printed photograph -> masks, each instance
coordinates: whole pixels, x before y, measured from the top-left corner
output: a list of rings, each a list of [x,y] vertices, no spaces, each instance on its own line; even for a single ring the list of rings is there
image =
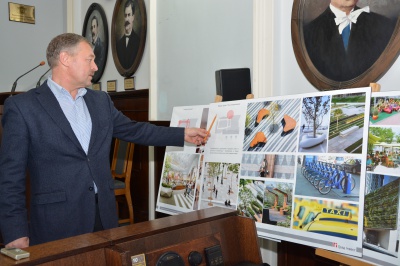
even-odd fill
[[[361,162],[360,158],[352,156],[327,156],[306,155],[297,157],[300,162],[297,166],[296,178],[295,195],[325,198],[343,200],[358,201],[360,194],[360,184]]]
[[[337,237],[352,240],[357,240],[358,234],[359,208],[357,204],[344,203],[336,201],[332,201],[317,199],[311,199],[299,197],[295,197],[294,201],[293,220],[292,229],[301,230],[309,232]]]
[[[238,163],[207,162],[204,165],[204,170],[202,183],[201,187],[200,198],[200,208],[202,209],[211,207],[216,206],[228,208],[232,209],[236,209],[237,205],[238,190],[239,184],[239,170],[240,164]]]
[[[299,115],[300,99],[290,99],[284,100],[258,102],[248,103],[245,124],[245,136],[243,146],[243,151],[276,152],[280,152],[284,151],[288,152],[292,152],[296,151],[299,126]]]
[[[399,211],[400,185],[400,178],[395,176],[383,175],[368,173],[366,179],[364,213],[364,224],[363,247],[364,248],[383,254],[394,257],[398,257],[399,253],[398,246],[400,239],[400,227],[398,209]]]
[[[293,184],[285,182],[278,182],[266,181],[265,184],[264,197],[262,218],[261,222],[265,224],[275,225],[283,227],[289,228],[291,223],[291,214],[293,202],[292,203],[293,195]]]
[[[367,166],[367,171],[376,173],[396,176],[400,176],[400,127],[372,127],[372,125],[369,129],[368,146],[368,151],[366,164]]]
[[[295,161],[296,155],[268,154],[263,154],[245,153],[242,157],[240,172],[240,176],[247,177],[260,177],[281,179],[294,180]]]
[[[163,204],[165,209],[172,208],[164,205],[169,205],[174,206],[175,210],[169,210],[173,212],[180,212],[183,210],[192,210],[194,202],[196,196],[195,192],[196,182],[200,174],[200,154],[193,154],[170,152],[171,153],[166,153],[164,163],[160,185],[158,199],[158,205]]]
[[[262,223],[263,218],[264,195],[265,185],[265,181],[256,180],[252,179],[240,179],[239,192],[238,205],[237,209],[238,215],[251,218],[256,222]]]
[[[355,153],[362,154],[363,137],[365,110],[365,93],[360,93],[358,94],[341,94],[332,96],[332,103],[330,117],[329,138],[328,153]]]
[[[371,97],[370,120],[371,125],[383,126],[400,126],[400,96],[384,96],[380,97]]]
[[[329,120],[330,102],[331,96],[319,96],[317,97],[311,97],[303,98],[302,103],[301,125],[301,129],[299,139],[299,152],[326,153],[327,149],[327,143],[329,124]]]

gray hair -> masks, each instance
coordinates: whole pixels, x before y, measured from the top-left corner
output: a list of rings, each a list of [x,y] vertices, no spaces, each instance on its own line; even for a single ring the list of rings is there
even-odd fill
[[[72,33],[65,33],[57,36],[52,39],[49,44],[46,51],[46,55],[48,63],[51,69],[52,68],[53,68],[58,65],[58,64],[60,53],[66,51],[71,54],[74,54],[77,47],[79,43],[84,42],[88,43],[90,45],[92,44],[84,37],[80,35]]]

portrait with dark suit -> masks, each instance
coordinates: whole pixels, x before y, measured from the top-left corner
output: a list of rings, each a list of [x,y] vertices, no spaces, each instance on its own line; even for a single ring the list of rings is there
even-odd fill
[[[95,62],[98,68],[93,77],[92,82],[97,83],[101,78],[103,74],[105,68],[108,52],[108,31],[107,20],[103,8],[99,4],[95,3],[89,7],[86,15],[83,30],[82,36],[86,37],[92,44],[95,57]]]
[[[146,37],[146,14],[143,0],[124,0],[122,1],[117,1],[114,11],[113,19],[112,36],[113,56],[117,69],[122,76],[129,77],[136,71],[140,63],[143,53]]]
[[[329,83],[333,87],[347,82],[349,86],[361,76],[372,73],[367,84],[358,85],[367,85],[380,77],[390,66],[394,62],[391,58],[387,63],[379,65],[375,64],[385,51],[392,49],[395,32],[396,24],[399,18],[400,0],[376,1],[354,0],[295,0],[292,15],[292,20],[301,20],[291,24],[298,26],[299,34],[292,29],[292,36],[295,53],[301,67],[306,63],[309,69],[303,70],[306,75],[310,82],[317,78]],[[378,66],[380,73],[376,74],[372,71]],[[295,44],[303,45],[300,49]],[[382,65],[388,66],[385,70]]]

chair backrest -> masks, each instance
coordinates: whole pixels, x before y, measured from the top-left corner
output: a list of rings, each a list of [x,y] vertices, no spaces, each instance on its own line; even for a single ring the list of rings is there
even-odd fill
[[[123,141],[119,139],[115,139],[113,155],[111,166],[111,171],[113,178],[123,179],[127,187],[129,187],[131,177],[132,165],[134,149],[134,144],[132,143]]]

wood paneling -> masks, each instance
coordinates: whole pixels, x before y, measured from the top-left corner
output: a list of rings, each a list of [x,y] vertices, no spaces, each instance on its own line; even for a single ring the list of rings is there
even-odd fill
[[[131,187],[134,212],[135,222],[147,221],[149,216],[149,185],[149,177],[148,148],[147,146],[135,145],[135,151],[133,161],[132,178]],[[142,122],[148,122],[160,126],[169,126],[170,122],[168,121],[148,121],[149,95],[149,91],[147,90],[128,91],[124,92],[109,93],[110,96],[114,103],[115,107],[131,119]],[[154,160],[155,166],[154,171],[155,175],[154,178],[155,190],[158,191],[165,151],[165,147],[154,147]],[[156,218],[168,217],[169,215],[157,212],[156,213]],[[154,201],[155,203],[157,199],[157,192]]]
[[[145,222],[78,236],[29,247],[24,249],[32,254],[29,258],[16,261],[5,256],[0,256],[0,265],[4,266],[13,265],[44,265],[49,266],[58,265],[132,265],[131,256],[144,254],[146,258],[146,265],[155,265],[158,258],[164,251],[173,251],[177,253],[183,258],[185,265],[189,265],[188,258],[190,251],[197,251],[204,257],[201,266],[206,266],[204,248],[217,244],[221,246],[225,265],[235,265],[243,261],[247,261],[258,264],[262,262],[255,224],[252,219],[236,216],[236,211],[215,207],[189,213],[167,217]]]
[[[148,221],[149,213],[149,199],[148,195],[149,187],[149,170],[148,157],[149,155],[147,146],[137,145],[135,143],[135,151],[133,157],[133,161],[131,183],[131,190],[134,215],[134,223]],[[149,91],[147,90],[138,90],[121,92],[109,93],[115,107],[128,117],[133,120],[140,122],[147,122],[149,114],[148,112],[149,108]]]

